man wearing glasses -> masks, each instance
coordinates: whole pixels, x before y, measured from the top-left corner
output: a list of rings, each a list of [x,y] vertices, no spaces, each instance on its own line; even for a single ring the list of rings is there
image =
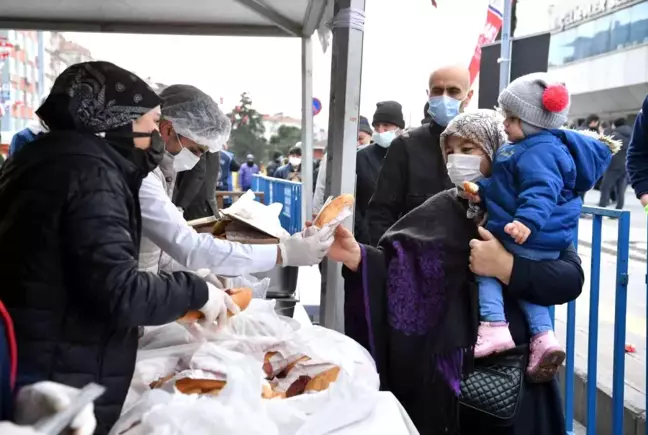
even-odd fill
[[[322,241],[318,233],[305,238],[298,233],[276,245],[245,245],[216,239],[209,233],[199,234],[187,224],[182,213],[171,201],[177,172],[191,170],[206,152],[219,152],[230,135],[231,122],[211,97],[193,86],[185,85],[175,85],[165,88],[160,95],[162,99],[162,116],[160,122],[160,134],[166,145],[166,153],[160,165],[143,180],[139,193],[142,219],[142,241],[140,247],[139,268],[158,273],[164,252],[165,270],[182,269],[194,270],[207,269],[218,275],[234,276],[270,270],[277,264],[285,266],[305,266],[319,263],[333,240]],[[168,264],[171,258],[174,264]]]

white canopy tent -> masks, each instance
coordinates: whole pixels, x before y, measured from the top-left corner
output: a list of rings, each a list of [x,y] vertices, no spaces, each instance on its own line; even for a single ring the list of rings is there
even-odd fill
[[[0,0],[0,28],[17,29],[33,29],[57,31],[240,36],[302,37],[302,138],[303,158],[302,215],[306,220],[311,214],[313,179],[312,52],[311,37],[323,21],[331,19],[333,36],[332,49],[330,115],[329,119],[327,191],[333,195],[355,192],[355,157],[359,112],[365,0],[191,0],[186,3],[173,0]],[[321,307],[321,318],[325,326],[343,331],[343,285],[339,265],[328,263],[323,276]]]

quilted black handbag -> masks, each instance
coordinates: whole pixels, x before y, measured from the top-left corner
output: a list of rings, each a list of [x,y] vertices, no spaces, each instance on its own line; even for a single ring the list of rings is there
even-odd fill
[[[508,352],[481,359],[476,359],[474,369],[461,383],[461,393],[459,399],[461,408],[467,411],[480,414],[480,418],[485,416],[494,424],[505,427],[513,424],[519,408],[523,394],[523,385],[528,356],[528,346],[520,346]]]

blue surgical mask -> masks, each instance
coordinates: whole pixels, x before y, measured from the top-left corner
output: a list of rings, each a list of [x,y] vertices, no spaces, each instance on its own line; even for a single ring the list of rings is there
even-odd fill
[[[445,127],[459,114],[460,110],[461,101],[444,95],[440,96],[435,96],[430,98],[428,112],[434,121],[441,126]]]
[[[381,147],[385,148],[389,147],[391,143],[396,137],[396,133],[395,129],[390,131],[386,131],[381,133],[374,132],[372,136],[372,140]]]

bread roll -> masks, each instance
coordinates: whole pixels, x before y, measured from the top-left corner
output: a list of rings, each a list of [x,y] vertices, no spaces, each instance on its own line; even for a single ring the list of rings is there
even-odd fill
[[[353,207],[354,202],[355,200],[353,195],[349,194],[344,194],[335,198],[321,210],[315,221],[313,223],[314,226],[320,228],[337,218],[345,207]]]
[[[226,385],[226,381],[206,379],[198,379],[184,378],[176,381],[175,386],[182,394],[213,394],[220,391]]]
[[[463,183],[463,187],[465,191],[471,194],[477,194],[479,191],[479,187],[477,184],[470,182],[467,181]]]
[[[330,384],[336,381],[340,371],[340,367],[335,367],[316,376],[309,381],[305,388],[305,392],[314,391],[321,391],[325,390],[329,388]]]
[[[240,289],[226,290],[226,291],[231,297],[235,304],[239,307],[241,311],[245,310],[249,305],[253,296],[252,290],[248,288],[238,288]],[[194,323],[204,317],[203,313],[197,310],[191,310],[177,321],[183,323]],[[228,311],[228,317],[235,315]]]

